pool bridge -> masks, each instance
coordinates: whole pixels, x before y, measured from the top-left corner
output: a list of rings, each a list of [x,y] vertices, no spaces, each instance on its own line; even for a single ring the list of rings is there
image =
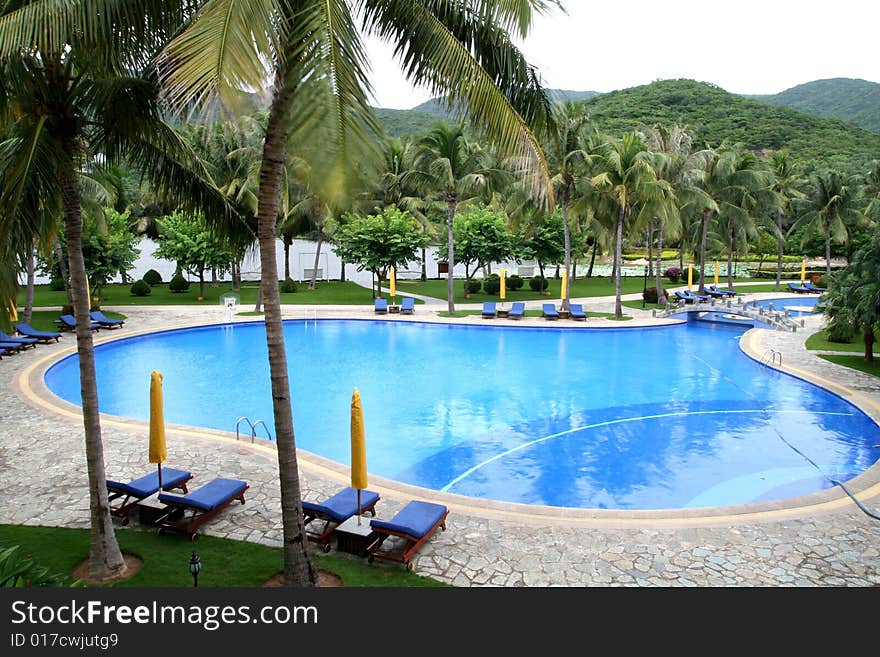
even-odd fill
[[[787,310],[774,310],[771,306],[766,308],[761,306],[746,304],[741,297],[735,302],[730,299],[719,299],[714,297],[707,300],[688,302],[682,301],[675,303],[667,302],[665,309],[652,311],[652,316],[659,318],[666,318],[685,313],[690,314],[695,314],[695,318],[705,321],[728,322],[736,322],[736,318],[746,318],[757,321],[776,329],[794,332],[800,327],[804,327],[803,320],[799,322],[793,318]]]

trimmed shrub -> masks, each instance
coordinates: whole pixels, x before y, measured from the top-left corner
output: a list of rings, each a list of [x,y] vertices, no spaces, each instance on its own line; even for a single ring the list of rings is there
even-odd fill
[[[297,291],[297,287],[296,283],[289,277],[284,280],[280,282],[279,286],[280,292],[285,293],[294,293]]]
[[[827,289],[827,279],[825,275],[821,275],[818,279],[814,284],[815,286]]]
[[[147,296],[151,294],[151,289],[149,284],[145,280],[139,279],[133,284],[130,289],[131,294],[135,296],[142,297]]]
[[[838,343],[852,343],[856,333],[856,329],[850,324],[844,321],[838,320],[831,320],[827,326],[826,334],[828,341]]]
[[[529,286],[532,291],[538,292],[542,292],[547,290],[549,286],[549,281],[545,278],[543,278],[539,275],[535,275],[529,279]]]
[[[473,280],[467,281],[466,279],[464,286],[465,294],[470,294],[477,293],[481,290],[482,285],[481,281],[477,280]]]
[[[515,291],[521,289],[524,285],[525,282],[523,278],[518,275],[512,275],[506,278],[506,287],[508,290]]]
[[[666,295],[665,291],[664,291],[662,300],[659,300],[657,287],[647,287],[643,292],[643,299],[646,304],[652,304],[665,303],[666,299]]]
[[[188,281],[178,272],[171,280],[169,283],[169,290],[174,293],[180,293],[188,291],[190,285]]]
[[[496,274],[491,274],[483,279],[482,285],[484,293],[491,295],[498,295],[500,292],[500,277]]]
[[[60,292],[65,290],[65,284],[62,278],[52,278],[49,284],[49,288],[51,291]]]
[[[677,267],[670,267],[664,271],[664,276],[668,278],[670,282],[675,283],[680,280],[684,273],[682,269]]]
[[[161,274],[154,269],[150,269],[143,275],[143,279],[148,285],[152,287],[160,284],[163,282]]]

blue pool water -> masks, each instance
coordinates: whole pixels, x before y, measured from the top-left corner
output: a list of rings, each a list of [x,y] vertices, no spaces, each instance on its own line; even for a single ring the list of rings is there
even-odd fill
[[[826,475],[843,481],[865,470],[880,458],[878,427],[865,414],[832,393],[758,364],[741,353],[737,343],[744,328],[719,325],[682,325],[645,329],[605,330],[444,325],[387,321],[285,322],[297,447],[349,464],[349,405],[354,386],[360,389],[365,415],[368,469],[374,474],[433,489],[482,498],[531,504],[592,508],[643,509],[714,506],[777,499],[830,487]],[[101,412],[148,420],[150,372],[156,368],[164,373],[165,421],[232,431],[239,416],[267,420],[274,436],[264,325],[260,322],[166,332],[117,341],[95,348]],[[76,356],[70,356],[45,374],[48,388],[71,403],[80,403]]]
[[[796,294],[791,296],[759,300],[750,303],[750,305],[755,305],[766,308],[772,307],[775,310],[788,310],[790,315],[794,317],[813,314],[819,298],[818,294]]]

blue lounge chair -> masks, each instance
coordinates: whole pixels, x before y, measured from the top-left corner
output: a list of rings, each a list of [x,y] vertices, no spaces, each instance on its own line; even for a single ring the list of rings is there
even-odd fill
[[[76,330],[76,321],[74,315],[68,314],[62,314],[57,321],[60,330]],[[100,328],[100,323],[91,320],[90,328],[94,331],[98,331]]]
[[[577,321],[586,321],[586,314],[583,309],[582,304],[570,304],[569,306],[570,318]]]
[[[706,286],[707,290],[711,293],[718,293],[724,296],[737,296],[737,291],[730,289],[722,289],[718,288],[713,284]]]
[[[90,319],[99,323],[101,327],[110,328],[121,328],[124,324],[124,320],[120,319],[112,319],[104,315],[102,311],[90,311]]]
[[[412,500],[389,521],[385,521],[374,519],[370,521],[371,528],[378,538],[367,550],[368,561],[372,563],[374,559],[384,559],[403,563],[408,570],[412,570],[412,558],[439,527],[446,529],[446,519],[449,512],[447,507],[439,504]],[[386,539],[393,536],[404,539],[402,545],[383,550],[382,546]]]
[[[383,314],[388,312],[388,304],[387,299],[383,298],[376,298],[374,304],[374,311],[377,313]]]
[[[20,343],[6,342],[0,341],[0,348],[5,349],[8,355],[19,352],[26,347]]]
[[[543,317],[549,320],[554,320],[559,319],[559,314],[554,304],[550,303],[545,303],[542,307],[542,311]]]
[[[827,290],[824,288],[815,286],[812,282],[805,282],[803,287],[807,288],[810,292],[814,292],[821,293]]]
[[[787,285],[789,290],[800,294],[806,293],[810,293],[809,289],[805,287],[792,282],[788,282]]]
[[[357,490],[351,487],[347,487],[321,503],[302,501],[302,505],[307,536],[309,540],[320,543],[324,552],[330,552],[330,538],[338,525],[357,514],[358,507]],[[360,508],[362,513],[369,512],[375,517],[375,506],[380,498],[379,494],[368,490],[361,490]],[[312,531],[307,525],[316,520],[324,522],[319,531]]]
[[[110,505],[110,511],[112,515],[122,518],[122,524],[127,525],[129,521],[129,514],[137,505],[140,501],[158,492],[159,488],[158,471],[149,474],[127,483],[107,479],[106,483]],[[162,468],[162,489],[168,491],[176,489],[181,489],[183,493],[187,492],[187,483],[193,476],[190,472],[171,468]]]
[[[60,339],[61,334],[57,332],[47,332],[35,330],[28,323],[19,323],[14,326],[17,333],[25,337],[37,339],[39,342],[47,343],[54,339],[57,343]]]
[[[20,344],[22,349],[33,348],[37,344],[38,340],[34,338],[15,338],[0,330],[0,343]]]
[[[520,319],[524,316],[525,312],[525,306],[524,302],[513,302],[511,308],[508,313],[508,319]]]
[[[233,479],[216,478],[197,489],[184,495],[176,495],[160,492],[157,500],[166,505],[167,511],[156,521],[160,526],[160,532],[167,531],[181,532],[189,535],[194,539],[200,525],[216,515],[237,499],[245,503],[244,494],[250,486],[245,481]],[[190,516],[185,515],[189,510]]]
[[[685,294],[689,295],[698,301],[698,302],[707,301],[710,299],[709,295],[696,293],[689,289],[685,290]]]
[[[497,316],[496,309],[496,302],[484,302],[481,315],[484,318],[494,318]]]
[[[400,311],[401,314],[413,314],[415,309],[415,299],[412,297],[404,297],[401,302]]]

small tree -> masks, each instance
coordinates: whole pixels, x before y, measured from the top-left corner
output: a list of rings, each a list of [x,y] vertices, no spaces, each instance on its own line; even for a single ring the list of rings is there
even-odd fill
[[[543,222],[532,228],[522,237],[522,253],[523,257],[535,260],[538,264],[541,278],[545,278],[544,270],[547,265],[561,261],[565,257],[564,238],[564,230],[561,212],[557,210],[545,218]]]
[[[493,262],[501,262],[514,254],[514,241],[504,217],[493,209],[484,208],[471,208],[454,219],[454,264],[463,264],[465,268],[465,292],[469,292],[471,279],[476,271]],[[439,247],[438,255],[442,258],[448,258],[448,246],[444,244]]]
[[[345,221],[336,232],[333,250],[343,261],[357,264],[358,271],[367,270],[371,271],[380,283],[379,297],[381,294],[381,282],[387,275],[391,267],[398,268],[417,258],[417,253],[427,241],[418,224],[409,214],[394,207],[388,207],[373,214],[365,216],[354,214],[345,214]]]
[[[178,269],[185,270],[199,278],[200,286],[200,298],[205,296],[205,271],[210,269],[227,270],[233,256],[224,243],[208,230],[203,221],[176,212],[172,215],[166,216],[160,221],[159,232],[159,245],[154,254],[157,257],[176,262]]]

